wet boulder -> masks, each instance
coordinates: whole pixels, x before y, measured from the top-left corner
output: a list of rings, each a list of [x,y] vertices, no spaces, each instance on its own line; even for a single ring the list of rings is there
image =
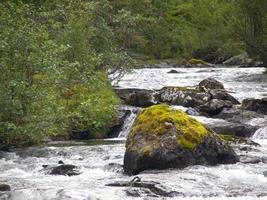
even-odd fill
[[[229,101],[225,101],[217,99],[212,99],[212,100],[203,105],[199,106],[199,111],[203,114],[211,117],[217,115],[225,108],[230,108],[234,105]]]
[[[78,167],[74,165],[68,164],[63,164],[52,168],[50,174],[51,175],[58,175],[71,176],[78,175],[81,173],[78,171]]]
[[[245,123],[253,119],[258,118],[262,118],[265,116],[253,111],[245,110],[241,109],[240,107],[234,106],[231,108],[223,108],[223,109],[218,115],[214,116],[214,118],[225,119],[225,120],[237,123]]]
[[[199,88],[210,89],[208,90],[215,89],[220,89],[224,90],[224,87],[222,83],[213,78],[209,78],[202,80],[199,84]]]
[[[114,89],[116,93],[119,97],[121,99],[126,103],[124,104],[140,107],[145,107],[153,105],[157,103],[157,99],[155,97],[155,92],[154,90],[150,90],[133,88],[124,89],[122,88],[114,88]]]
[[[242,105],[242,109],[247,110],[253,111],[261,114],[267,115],[267,98],[257,99],[249,98],[251,99],[247,99],[243,100]]]
[[[1,184],[0,182],[0,192],[4,192],[11,191],[11,187],[10,186],[6,184]]]
[[[160,185],[160,183],[152,181],[142,181],[140,177],[135,177],[130,181],[117,181],[113,183],[106,184],[105,186],[114,187],[124,187],[128,188],[126,191],[127,196],[136,197],[141,197],[142,191],[142,189],[147,189],[146,194],[150,194],[156,197],[173,197],[179,194],[178,192],[172,191],[168,191]],[[134,190],[130,190],[134,188],[139,188],[139,190]]]
[[[216,123],[212,123],[206,124],[208,127],[218,134],[226,134],[234,136],[243,137],[251,137],[259,128],[259,127],[241,123],[234,123],[223,120],[221,121],[217,121]]]
[[[152,169],[181,168],[179,169],[192,165],[211,165],[237,163],[238,157],[231,147],[226,144],[220,137],[195,119],[180,110],[174,109],[164,104],[160,105],[152,106],[143,110],[138,116],[127,138],[126,147],[126,151],[124,157],[124,172],[129,175],[137,174],[143,170]]]
[[[165,87],[158,91],[159,99],[159,101],[163,103],[167,103],[173,105],[179,105],[187,107],[191,107],[193,108],[198,106],[204,104],[210,100],[210,96],[208,93],[202,92],[195,88],[185,87]]]
[[[209,91],[209,95],[210,94],[212,99],[217,99],[225,101],[229,101],[234,105],[239,105],[240,103],[240,102],[226,91],[226,90],[213,89]]]

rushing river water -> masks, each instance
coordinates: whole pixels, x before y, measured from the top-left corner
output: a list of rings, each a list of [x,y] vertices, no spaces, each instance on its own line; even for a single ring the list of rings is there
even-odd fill
[[[267,199],[267,166],[267,128],[261,128],[253,139],[262,146],[247,147],[243,145],[234,147],[243,160],[252,159],[260,161],[255,164],[238,163],[233,165],[221,165],[212,167],[200,166],[193,166],[180,170],[174,169],[159,171],[145,171],[138,176],[143,180],[159,182],[162,190],[175,193],[174,197],[159,197],[149,189],[114,187],[109,187],[104,185],[117,181],[128,181],[132,179],[122,173],[123,158],[125,150],[125,139],[105,142],[107,144],[97,144],[75,143],[75,145],[38,147],[23,149],[19,149],[9,152],[0,152],[0,183],[8,183],[12,189],[9,193],[0,193],[0,199],[7,200],[87,200],[99,199],[103,200],[142,199],[180,199],[201,200],[205,199],[218,200],[244,200]],[[177,69],[178,74],[168,74],[169,69],[148,69],[136,70],[132,75],[126,75],[118,85],[122,87],[132,87],[158,89],[164,86],[193,86],[203,79],[209,77],[213,77],[223,82],[227,90],[232,91],[234,96],[241,100],[248,97],[262,97],[267,96],[267,78],[262,73],[264,68],[219,68],[211,69],[195,68],[193,69]],[[61,160],[68,164],[75,164],[80,168],[81,174],[73,177],[48,175],[41,165],[55,165]],[[267,125],[266,120],[260,121],[254,119],[253,123]],[[131,124],[134,116],[127,122]]]

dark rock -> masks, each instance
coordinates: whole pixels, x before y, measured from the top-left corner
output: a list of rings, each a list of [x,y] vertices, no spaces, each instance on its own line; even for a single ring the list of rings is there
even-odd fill
[[[239,159],[231,147],[222,140],[214,133],[196,120],[179,110],[172,109],[164,104],[147,108],[142,111],[137,118],[127,139],[126,146],[126,151],[124,157],[124,172],[129,175],[137,174],[143,170],[152,169],[183,168],[192,165],[211,165],[236,163]]]
[[[209,78],[202,80],[199,84],[199,88],[212,89],[220,89],[224,90],[224,87],[222,83],[213,78]]]
[[[61,160],[57,162],[59,163],[57,164],[63,164],[65,163]]]
[[[90,135],[90,131],[88,130],[80,131],[82,130],[76,130],[74,129],[70,132],[69,137],[70,139],[75,140],[83,140],[92,139]]]
[[[213,89],[214,90],[210,90],[209,93],[210,94],[212,99],[217,99],[225,101],[230,101],[233,105],[237,105],[241,103],[240,102],[226,91],[225,90],[221,90]]]
[[[138,188],[142,188],[149,189],[149,190],[151,193],[161,197],[173,197],[179,194],[178,192],[171,191],[171,192],[164,190],[161,186],[160,188],[160,183],[152,181],[142,181],[141,178],[137,177],[136,177],[129,181],[120,181],[108,184],[106,184],[106,186],[115,187],[123,187]],[[133,196],[135,197],[139,197],[141,196],[140,191],[136,191],[133,193],[130,191],[126,190],[127,195]]]
[[[212,99],[212,100],[203,105],[199,106],[199,110],[200,112],[209,116],[214,116],[219,114],[223,109],[224,108],[231,108],[233,106],[231,102],[229,101],[225,101],[217,99]]]
[[[168,72],[166,73],[174,74],[181,73],[178,71],[173,69]]]
[[[253,111],[244,110],[238,107],[235,107],[235,106],[231,108],[223,108],[223,109],[218,115],[214,116],[214,118],[225,119],[225,120],[237,123],[245,123],[251,120],[251,119],[258,118],[263,118],[264,116]]]
[[[60,175],[71,176],[78,175],[81,173],[78,171],[78,167],[74,165],[67,164],[63,164],[56,167],[53,167],[50,173],[52,175]]]
[[[193,57],[195,57],[199,59],[201,59],[207,62],[215,64],[221,64],[225,61],[231,57],[233,57],[229,54],[224,52],[216,47],[205,47],[207,48],[202,48],[197,50],[193,52]]]
[[[143,89],[132,88],[128,89],[118,88],[114,88],[115,91],[120,98],[128,105],[130,105],[140,107],[145,107],[153,105],[157,103],[157,98],[156,100],[154,96],[155,92],[156,91]]]
[[[62,156],[67,156],[68,154],[68,153],[63,151],[59,151],[57,154],[57,155]]]
[[[11,187],[9,185],[5,184],[0,184],[0,192],[2,192],[11,191]]]
[[[254,111],[261,114],[267,115],[267,98],[258,99],[254,99],[250,98],[252,99],[247,99],[243,100],[242,105],[242,109],[247,110]]]
[[[229,122],[225,121],[221,123],[217,122],[218,123],[205,124],[211,129],[218,134],[224,134],[236,136],[243,137],[250,137],[256,132],[259,127],[257,127],[245,124]]]
[[[115,172],[118,173],[122,173],[123,171],[123,165],[122,165],[118,163],[110,163],[104,166],[104,170],[109,171]]]

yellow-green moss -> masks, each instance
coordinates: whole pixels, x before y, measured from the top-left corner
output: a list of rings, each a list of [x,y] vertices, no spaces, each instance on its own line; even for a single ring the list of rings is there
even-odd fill
[[[199,59],[198,59],[193,58],[189,60],[188,63],[194,65],[200,64],[204,65],[209,64],[207,62]]]
[[[232,135],[226,134],[221,134],[219,135],[218,135],[220,139],[221,139],[227,142],[233,142],[237,140],[237,137],[236,137]]]
[[[136,135],[157,136],[161,136],[165,134],[172,134],[174,131],[177,139],[177,144],[185,148],[194,149],[202,140],[205,137],[213,133],[208,129],[204,125],[180,110],[174,109],[165,104],[159,104],[161,105],[156,105],[145,109],[140,113],[135,122],[128,137],[128,141],[133,141],[133,139]],[[147,154],[149,150],[153,149],[151,146],[146,148],[146,152],[142,152]]]

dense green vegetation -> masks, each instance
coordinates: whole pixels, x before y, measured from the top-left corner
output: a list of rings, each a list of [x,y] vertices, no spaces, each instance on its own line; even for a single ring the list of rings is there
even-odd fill
[[[103,137],[108,126],[116,114],[116,106],[118,101],[112,90],[107,77],[107,69],[112,69],[113,66],[120,65],[127,61],[127,55],[118,51],[114,42],[112,30],[107,24],[102,4],[95,2],[85,2],[75,0],[58,3],[45,3],[39,2],[35,4],[15,3],[8,2],[0,4],[0,63],[1,67],[0,90],[0,147],[37,144],[48,136],[67,136],[71,130],[88,130],[93,137]]]
[[[176,59],[196,57],[201,58],[210,55],[216,57],[221,56],[234,55],[242,53],[247,53],[251,56],[266,62],[267,12],[267,2],[264,0],[240,0],[236,1],[222,0],[145,0],[137,1],[125,0],[123,1],[114,1],[115,10],[124,17],[124,22],[122,30],[127,32],[127,41],[123,43],[131,53],[138,58],[145,59]],[[215,62],[213,57],[208,57],[207,61]],[[126,38],[120,37],[121,41]]]
[[[81,131],[88,129],[92,137],[100,138],[104,136],[110,124],[116,115],[116,107],[118,100],[112,90],[108,77],[109,73],[118,72],[119,75],[133,65],[133,59],[144,62],[151,60],[166,59],[181,60],[181,58],[189,59],[193,57],[200,58],[204,55],[211,54],[216,56],[233,55],[246,52],[250,55],[267,63],[267,1],[263,0],[169,0],[142,0],[138,1],[128,0],[61,0],[57,1],[37,0],[16,0],[12,1],[0,1],[0,66],[1,70],[0,83],[0,147],[31,145],[39,143],[49,136],[66,137],[71,130]]]

